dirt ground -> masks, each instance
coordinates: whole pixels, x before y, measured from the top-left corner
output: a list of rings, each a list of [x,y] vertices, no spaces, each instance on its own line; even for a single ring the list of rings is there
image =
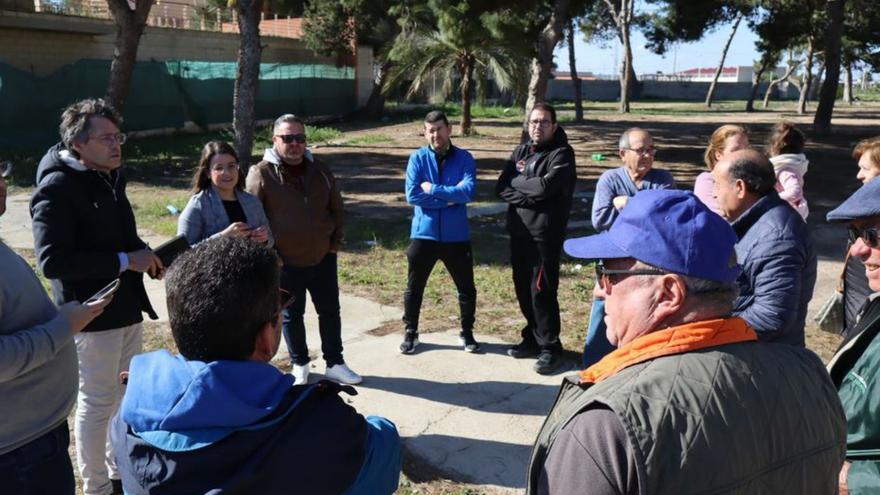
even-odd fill
[[[653,133],[658,151],[654,166],[670,170],[682,188],[690,188],[697,174],[704,170],[702,156],[709,134],[721,124],[740,124],[750,129],[752,146],[763,146],[773,124],[781,120],[792,121],[808,133],[813,115],[798,116],[791,105],[781,105],[776,109],[752,113],[716,111],[700,112],[698,107],[672,103],[642,103],[638,113],[621,115],[603,109],[595,112],[587,110],[585,123],[572,123],[572,111],[560,111],[559,119],[576,153],[578,173],[577,192],[584,193],[594,190],[596,179],[604,171],[621,165],[616,153],[618,136],[628,127],[639,126]],[[345,138],[374,144],[348,145],[344,142],[327,144],[314,151],[333,167],[343,191],[348,214],[368,221],[410,217],[412,208],[406,204],[402,189],[408,154],[424,143],[420,121],[416,119],[408,123],[380,124],[367,129],[346,131]],[[810,137],[806,152],[811,163],[806,179],[805,193],[811,208],[809,221],[821,261],[840,261],[843,257],[845,234],[842,228],[824,223],[825,214],[861,185],[855,178],[857,166],[851,155],[852,148],[859,140],[880,134],[880,104],[863,104],[858,106],[840,106],[835,110],[834,135],[826,138]],[[479,135],[472,137],[453,136],[454,143],[470,151],[477,158],[478,177],[476,203],[495,202],[494,183],[511,151],[519,143],[520,123],[511,119],[476,119],[475,125]],[[808,331],[808,345],[826,360],[838,344],[837,336],[820,333],[810,324]],[[575,201],[571,221],[589,220],[589,200]],[[815,298],[822,302],[834,287],[817,284]],[[591,158],[597,152],[607,158],[596,162]],[[502,222],[496,222],[499,236],[504,234]]]

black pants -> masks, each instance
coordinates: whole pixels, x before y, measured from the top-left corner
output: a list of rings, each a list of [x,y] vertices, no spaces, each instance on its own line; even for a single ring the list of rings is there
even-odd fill
[[[559,338],[561,325],[557,293],[558,289],[560,260],[562,245],[562,241],[536,241],[528,237],[511,236],[511,258],[514,286],[521,311],[527,322],[527,326],[521,331],[524,342],[537,344],[542,350],[561,353],[562,347]]]
[[[449,243],[418,239],[412,239],[406,252],[408,260],[408,274],[407,285],[404,295],[404,312],[403,321],[408,331],[418,331],[419,316],[425,287],[432,270],[438,259],[444,263],[456,286],[458,294],[461,327],[463,331],[472,331],[475,319],[476,291],[474,283],[471,245],[470,241]]]
[[[69,441],[68,421],[64,421],[57,427],[45,434],[10,452],[0,455],[0,494],[39,495],[45,494],[73,495],[75,491],[75,482],[71,460],[68,453]]]
[[[337,255],[329,252],[318,265],[307,267],[299,267],[286,265],[282,268],[281,287],[290,292],[296,299],[283,313],[282,332],[289,349],[291,360],[294,364],[303,365],[309,362],[309,358],[303,317],[305,309],[305,295],[308,290],[318,316],[323,358],[329,366],[343,363],[339,295],[337,276]]]

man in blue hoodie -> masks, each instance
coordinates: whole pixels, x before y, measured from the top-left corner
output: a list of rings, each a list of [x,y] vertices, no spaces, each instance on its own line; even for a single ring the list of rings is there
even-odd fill
[[[461,331],[459,341],[466,352],[479,352],[480,347],[473,335],[476,303],[476,289],[474,283],[472,254],[466,206],[473,198],[475,183],[475,161],[469,152],[452,145],[450,140],[451,128],[444,113],[440,111],[432,111],[425,116],[424,135],[429,144],[418,149],[410,156],[406,173],[405,191],[407,200],[414,208],[411,230],[411,242],[406,252],[408,260],[408,276],[404,299],[404,312],[405,336],[399,350],[405,354],[412,354],[418,344],[418,325],[423,293],[429,276],[438,260],[442,260],[457,287],[460,312]]]
[[[268,364],[280,344],[282,304],[279,289],[280,270],[277,256],[265,247],[245,239],[223,238],[206,241],[176,260],[167,278],[167,300],[171,328],[180,356],[162,350],[136,356],[131,363],[127,387],[119,414],[113,420],[111,435],[125,491],[128,495],[186,493],[247,494],[298,493],[319,494],[391,494],[397,489],[400,469],[400,440],[394,425],[384,418],[361,416],[339,396],[339,392],[355,394],[354,388],[325,380],[316,384],[295,386],[293,377]]]

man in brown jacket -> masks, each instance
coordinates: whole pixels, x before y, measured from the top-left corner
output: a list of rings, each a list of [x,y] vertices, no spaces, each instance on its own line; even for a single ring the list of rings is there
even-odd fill
[[[303,316],[305,308],[305,294],[307,289],[318,314],[323,357],[326,362],[325,376],[329,379],[348,384],[358,384],[362,379],[345,364],[342,353],[340,309],[337,276],[337,253],[342,242],[343,204],[334,177],[329,168],[315,160],[306,149],[305,125],[301,119],[289,113],[276,119],[273,130],[273,147],[266,150],[262,161],[250,168],[246,182],[247,191],[259,197],[262,202],[276,241],[276,247],[284,263],[282,274],[282,289],[288,291],[296,299],[283,313],[283,334],[289,350],[296,384],[308,383],[309,359]]]

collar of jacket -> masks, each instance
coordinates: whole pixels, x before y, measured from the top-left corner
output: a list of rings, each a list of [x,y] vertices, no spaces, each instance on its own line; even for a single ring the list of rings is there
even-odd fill
[[[766,213],[771,209],[783,203],[775,190],[771,190],[768,194],[761,198],[754,204],[730,224],[733,229],[740,240],[756,222]]]
[[[652,332],[641,336],[612,352],[592,366],[578,373],[581,384],[596,383],[614,375],[628,367],[659,357],[685,353],[701,349],[735,343],[757,340],[757,335],[741,318],[733,317],[720,319],[701,321]]]

